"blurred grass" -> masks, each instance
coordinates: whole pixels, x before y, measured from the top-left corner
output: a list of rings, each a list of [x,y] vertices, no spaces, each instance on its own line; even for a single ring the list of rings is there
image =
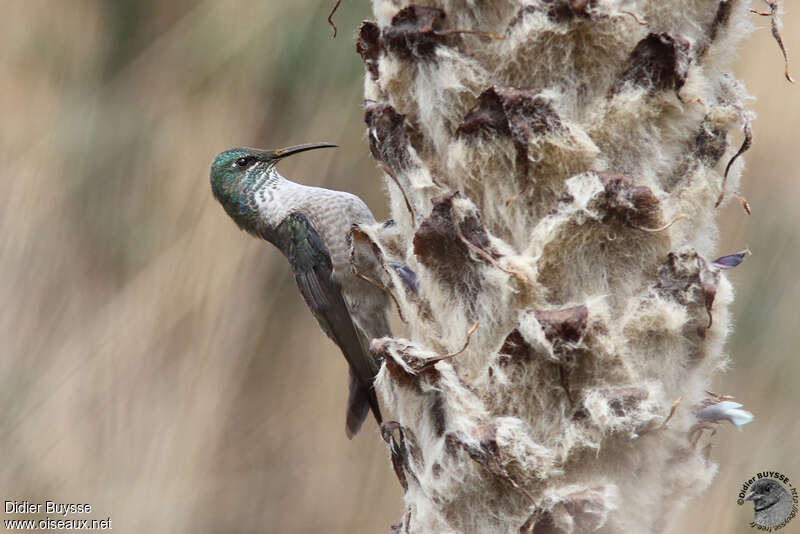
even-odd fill
[[[114,529],[123,532],[386,532],[401,512],[400,491],[373,422],[351,443],[343,434],[346,374],[344,360],[316,326],[298,294],[279,253],[239,232],[211,197],[207,174],[215,153],[234,145],[276,147],[311,141],[332,141],[342,147],[285,161],[282,172],[303,182],[357,192],[381,219],[387,215],[377,171],[367,152],[361,106],[363,69],[352,39],[360,20],[370,17],[367,2],[344,2],[335,17],[340,35],[333,42],[326,18],[332,2],[320,0],[268,1],[76,1],[3,1],[4,31],[0,36],[0,154],[7,167],[0,185],[0,352],[0,498],[92,503],[94,518],[112,517]],[[796,302],[800,301],[797,161],[798,90],[782,81],[782,61],[762,19],[760,31],[744,45],[737,71],[756,98],[755,145],[748,155],[742,190],[754,208],[749,218],[735,204],[722,209],[721,255],[749,245],[755,254],[731,274],[738,294],[734,309],[736,328],[728,345],[733,358],[733,370],[716,378],[716,391],[733,394],[759,417],[743,433],[721,427],[713,454],[721,469],[713,487],[690,505],[675,531],[746,532],[751,512],[734,505],[739,483],[761,469],[777,469],[800,477],[795,409],[800,403]],[[789,51],[800,50],[800,16],[789,13],[784,35]]]

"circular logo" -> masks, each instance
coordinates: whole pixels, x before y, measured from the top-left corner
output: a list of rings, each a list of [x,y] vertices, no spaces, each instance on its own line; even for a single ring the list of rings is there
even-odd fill
[[[737,505],[743,505],[747,502],[752,502],[754,514],[750,527],[764,531],[775,531],[784,527],[798,514],[798,495],[797,488],[793,487],[788,476],[776,471],[764,471],[758,473],[743,483],[737,499]]]

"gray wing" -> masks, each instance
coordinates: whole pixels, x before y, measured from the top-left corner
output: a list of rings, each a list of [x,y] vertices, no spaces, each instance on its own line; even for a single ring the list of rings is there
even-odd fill
[[[350,366],[350,389],[346,427],[348,437],[352,437],[360,429],[369,407],[380,425],[382,420],[373,386],[373,381],[378,369],[377,362],[362,340],[360,333],[353,322],[342,294],[341,285],[332,277],[333,269],[330,256],[320,236],[303,214],[295,213],[288,216],[277,228],[274,236],[264,236],[279,247],[289,260],[299,288],[308,306],[327,335],[339,346]]]

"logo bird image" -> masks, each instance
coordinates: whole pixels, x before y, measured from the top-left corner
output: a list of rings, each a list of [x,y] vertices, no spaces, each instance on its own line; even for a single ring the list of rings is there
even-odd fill
[[[768,478],[764,478],[755,482],[752,487],[751,492],[745,499],[753,502],[754,508],[754,523],[765,527],[769,527],[777,525],[786,520],[792,508],[792,499],[789,493],[778,481]]]

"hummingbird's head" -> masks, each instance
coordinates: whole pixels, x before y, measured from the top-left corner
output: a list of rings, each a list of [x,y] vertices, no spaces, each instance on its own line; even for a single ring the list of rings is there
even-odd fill
[[[252,230],[253,221],[257,213],[255,203],[255,193],[265,185],[276,182],[279,177],[275,168],[279,160],[297,153],[309,150],[337,146],[329,143],[311,143],[280,149],[274,151],[243,147],[232,148],[217,155],[211,167],[210,176],[212,191],[215,197],[238,225],[244,229]]]

